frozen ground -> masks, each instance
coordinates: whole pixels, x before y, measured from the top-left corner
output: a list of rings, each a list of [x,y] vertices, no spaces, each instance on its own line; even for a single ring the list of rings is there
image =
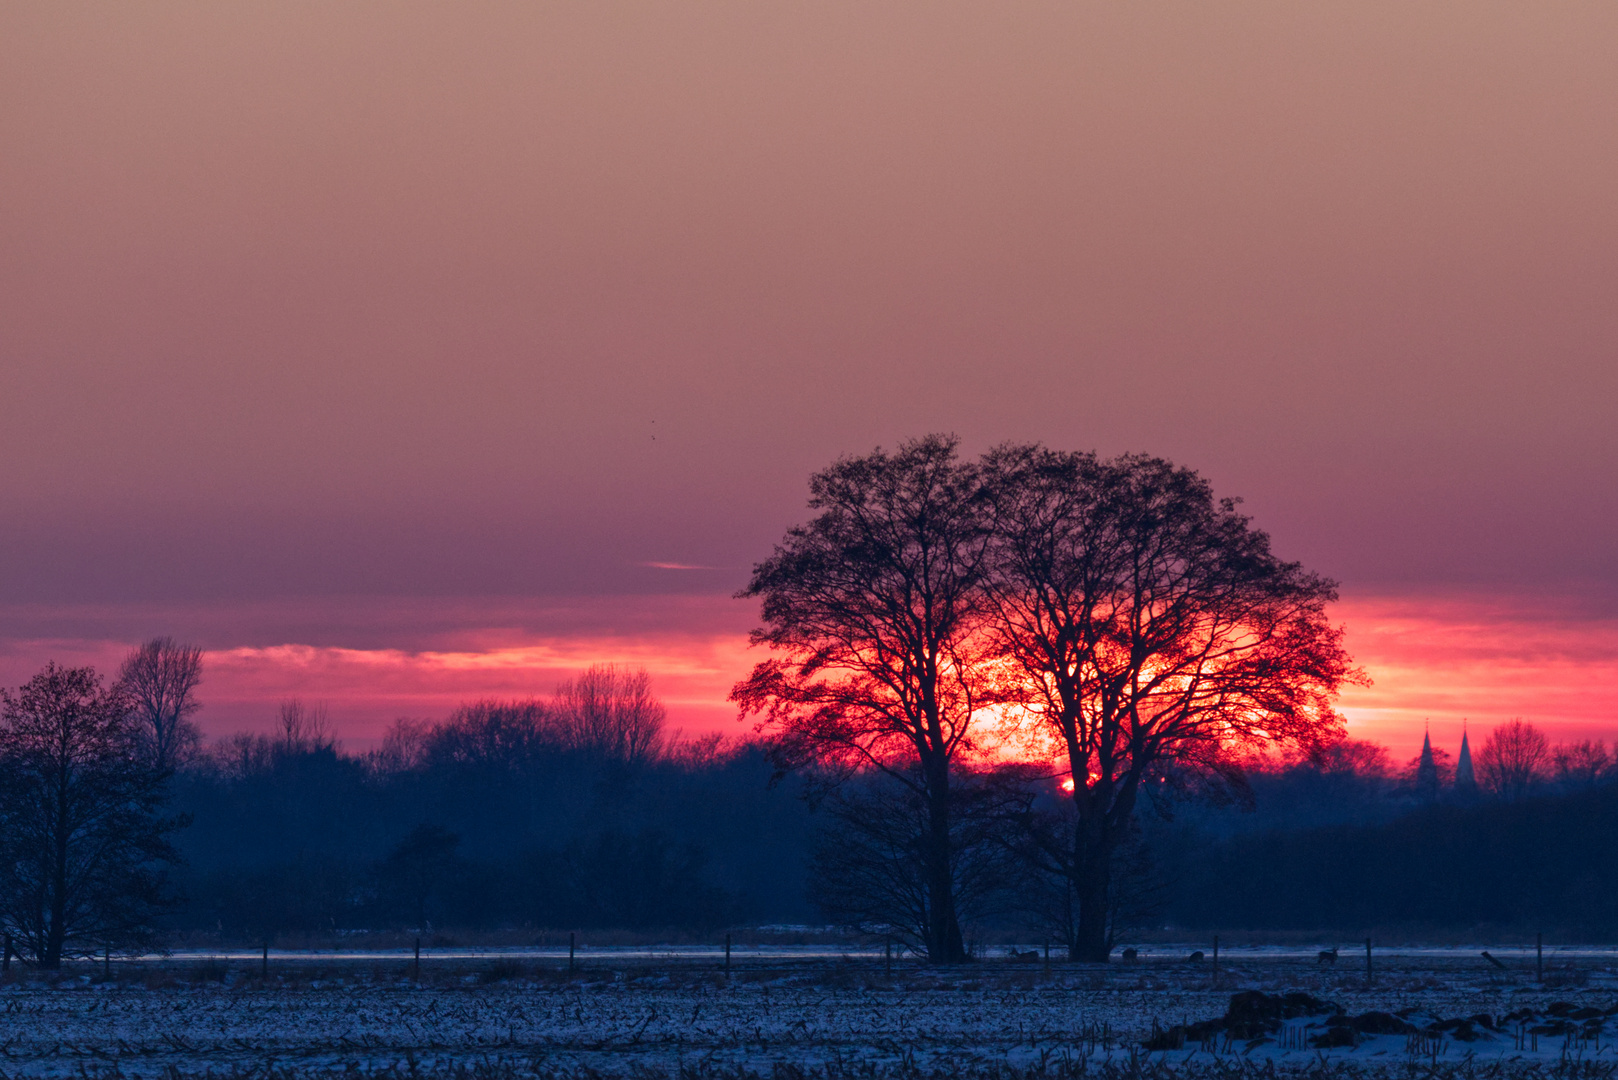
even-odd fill
[[[567,974],[565,955],[427,956],[417,983],[408,958],[274,953],[265,979],[258,954],[114,964],[110,977],[97,965],[51,977],[16,973],[0,986],[0,1076],[25,1077],[118,1073],[145,1077],[335,1074],[698,1076],[1077,1075],[1268,1075],[1268,1070],[1415,1075],[1550,1075],[1611,1077],[1618,1067],[1618,990],[1618,958],[1609,952],[1548,953],[1545,984],[1536,981],[1533,956],[1492,949],[1508,970],[1495,969],[1470,949],[1378,954],[1372,984],[1347,959],[1326,970],[1301,952],[1223,953],[1217,986],[1209,963],[1190,964],[1182,951],[1159,947],[1137,964],[1097,968],[992,959],[957,969],[930,969],[866,958],[833,959],[736,952],[728,981],[717,954],[673,956],[671,950],[581,951],[579,971]],[[1488,1013],[1502,1030],[1473,1024],[1470,1042],[1454,1033],[1355,1035],[1356,1046],[1321,1048],[1311,1045],[1332,1027],[1326,1013],[1294,1016],[1268,1040],[1172,1036],[1173,1029],[1224,1015],[1233,991],[1305,991],[1355,1014],[1403,1013],[1412,1026]],[[1585,1010],[1576,1032],[1551,1033],[1553,1002],[1566,1014]],[[1143,1051],[1154,1032],[1174,1050]],[[1536,1016],[1502,1023],[1497,1018],[1527,1009]]]

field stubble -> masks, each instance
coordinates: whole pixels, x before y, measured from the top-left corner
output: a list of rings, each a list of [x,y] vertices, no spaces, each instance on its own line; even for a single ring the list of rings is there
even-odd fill
[[[1297,964],[1227,964],[1216,983],[1208,966],[1166,962],[1093,967],[988,961],[949,970],[858,961],[738,966],[729,978],[711,964],[612,964],[599,959],[571,974],[552,961],[424,964],[419,983],[406,963],[277,960],[266,979],[257,964],[213,961],[82,967],[56,975],[16,974],[0,985],[0,1077],[263,1077],[267,1080],[306,1076],[515,1078],[521,1076],[795,1080],[949,1076],[1024,1080],[1094,1076],[1107,1080],[1270,1076],[1555,1077],[1618,1077],[1618,1048],[1549,1037],[1531,1046],[1501,1034],[1468,1043],[1371,1040],[1363,1045],[1322,1050],[1299,1036],[1256,1045],[1191,1043],[1152,1053],[1141,1046],[1154,1032],[1223,1015],[1235,990],[1306,990],[1357,1014],[1373,1010],[1443,1017],[1547,1008],[1554,1002],[1604,1010],[1618,1003],[1611,971],[1552,970],[1543,986],[1526,973],[1485,970],[1468,958],[1388,963],[1369,986],[1362,973]]]

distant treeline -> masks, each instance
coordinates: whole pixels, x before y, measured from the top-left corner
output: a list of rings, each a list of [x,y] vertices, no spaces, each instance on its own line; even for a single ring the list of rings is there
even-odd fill
[[[273,736],[237,736],[194,756],[175,775],[176,805],[194,820],[176,842],[186,860],[176,878],[184,903],[170,918],[177,928],[219,930],[235,938],[352,928],[597,928],[706,930],[743,922],[809,918],[802,879],[809,824],[806,808],[787,786],[770,787],[770,768],[758,748],[666,738],[661,707],[649,694],[645,677],[599,668],[566,687],[552,700],[470,704],[440,723],[397,722],[378,751],[361,755],[342,753],[320,716],[294,703],[283,707],[281,731]]]
[[[134,654],[114,685],[103,688],[91,670],[48,667],[0,709],[0,918],[18,953],[48,966],[54,958],[152,946],[174,932],[209,932],[243,943],[346,930],[622,930],[707,936],[743,924],[827,921],[905,940],[897,920],[885,930],[860,913],[889,910],[898,918],[924,894],[911,849],[920,802],[878,777],[779,776],[768,743],[671,735],[645,674],[595,667],[545,700],[469,703],[441,721],[397,721],[374,752],[345,753],[322,710],[287,701],[274,734],[240,734],[206,745],[189,719],[201,658],[195,650],[158,640]],[[1600,741],[1553,746],[1531,725],[1513,721],[1489,733],[1478,755],[1479,784],[1457,784],[1437,753],[1395,767],[1381,747],[1342,739],[1306,755],[1252,760],[1211,798],[1193,785],[1163,784],[1118,857],[1111,921],[1114,942],[1180,931],[1308,931],[1354,939],[1369,932],[1547,931],[1588,940],[1618,937],[1618,768]],[[1062,876],[1039,869],[1040,831],[1069,829],[1068,800],[1049,770],[1026,766],[963,770],[954,811],[957,887],[970,940],[1060,941],[1072,931],[1073,903]],[[55,872],[53,828],[89,860],[94,891]],[[48,900],[55,890],[72,901],[58,920]]]
[[[644,741],[619,738],[610,722],[585,738],[567,687],[555,700],[469,704],[441,723],[397,723],[376,752],[348,755],[330,738],[319,715],[289,702],[275,736],[236,736],[193,755],[175,776],[176,805],[194,820],[176,839],[186,862],[176,873],[184,903],[169,919],[176,929],[221,931],[237,940],[334,929],[605,928],[708,933],[729,925],[815,921],[837,916],[811,902],[837,893],[812,877],[817,865],[846,874],[846,862],[824,857],[845,840],[833,806],[812,813],[792,782],[774,787],[764,746],[666,739],[659,718]],[[1558,928],[1589,937],[1618,934],[1618,780],[1611,769],[1571,773],[1549,747],[1532,791],[1511,801],[1490,793],[1426,801],[1416,786],[1417,761],[1398,769],[1370,744],[1347,743],[1313,759],[1253,765],[1247,776],[1251,803],[1217,805],[1188,801],[1145,814],[1116,929],[1120,939],[1165,927],[1359,932],[1394,926],[1438,932],[1481,926]],[[1042,937],[1050,932],[1025,878],[1012,874],[978,898],[976,935]],[[603,701],[623,700],[624,676],[599,670],[587,677],[609,684]],[[1586,762],[1600,744],[1579,748]]]
[[[1322,769],[1305,764],[1253,775],[1254,812],[1235,814],[1191,808],[1173,823],[1151,823],[1148,829],[1165,885],[1164,919],[1189,928],[1337,931],[1354,937],[1376,929],[1440,932],[1501,929],[1529,932],[1541,929],[1585,940],[1618,938],[1618,774],[1600,741],[1549,747],[1531,759],[1528,784],[1465,795],[1449,790],[1435,800],[1420,797],[1415,763],[1398,773],[1373,757],[1366,769]]]

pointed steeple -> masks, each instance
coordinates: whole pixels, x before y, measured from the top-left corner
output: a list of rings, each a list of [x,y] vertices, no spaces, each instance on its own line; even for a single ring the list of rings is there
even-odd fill
[[[1465,724],[1463,720],[1463,736],[1455,771],[1455,787],[1458,794],[1473,794],[1478,789]]]
[[[1424,743],[1416,772],[1415,783],[1417,796],[1425,800],[1437,799],[1439,786],[1439,775],[1430,740],[1430,731],[1424,731]]]

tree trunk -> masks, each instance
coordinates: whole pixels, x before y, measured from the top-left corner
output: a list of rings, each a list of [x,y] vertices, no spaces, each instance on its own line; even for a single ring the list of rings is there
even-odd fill
[[[955,904],[951,826],[951,812],[947,765],[930,768],[928,801],[929,819],[926,866],[929,914],[928,925],[928,958],[935,963],[959,963],[967,959]]]
[[[40,968],[47,970],[56,970],[60,968],[65,942],[65,874],[58,874],[51,883],[52,889],[49,899],[47,917],[49,921],[45,929],[43,948],[40,957]]]
[[[53,860],[48,886],[49,892],[47,901],[49,922],[44,935],[44,948],[40,957],[40,966],[47,970],[59,970],[65,942],[68,868],[68,849],[70,837],[68,777],[64,776],[60,780],[57,798],[57,816],[53,825],[55,830]]]
[[[1110,960],[1109,905],[1111,894],[1112,855],[1115,844],[1104,813],[1097,813],[1080,802],[1080,821],[1075,830],[1073,860],[1076,877],[1074,889],[1079,909],[1079,916],[1070,958],[1075,961],[1105,963]]]
[[[1099,864],[1090,866],[1077,884],[1079,916],[1074,943],[1069,955],[1074,961],[1109,963],[1111,946],[1108,922],[1108,902],[1110,891],[1110,860],[1102,860]]]
[[[939,837],[936,828],[929,838],[930,856],[928,860],[929,936],[929,959],[936,963],[959,963],[966,959],[964,946],[954,900],[948,836]]]

